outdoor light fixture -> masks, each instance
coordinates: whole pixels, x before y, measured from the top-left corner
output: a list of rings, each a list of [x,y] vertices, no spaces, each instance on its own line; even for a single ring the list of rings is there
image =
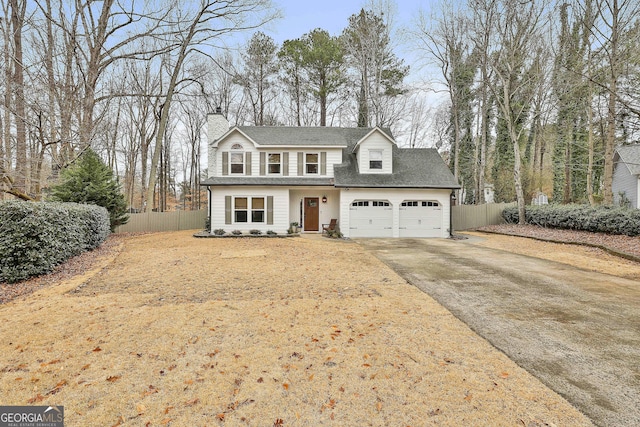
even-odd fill
[[[327,196],[325,195],[323,195],[322,199],[322,203],[326,203],[327,201]]]

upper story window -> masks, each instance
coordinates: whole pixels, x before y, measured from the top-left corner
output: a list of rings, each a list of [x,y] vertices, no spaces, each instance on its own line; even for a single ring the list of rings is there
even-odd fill
[[[269,153],[268,156],[268,174],[280,174],[282,170],[282,157],[281,153]]]
[[[230,174],[244,174],[245,164],[244,165],[245,155],[242,145],[238,144],[234,144],[231,148],[230,157]]]
[[[305,174],[319,174],[319,153],[305,153]]]
[[[382,162],[383,158],[382,153],[383,155],[382,150],[369,150],[369,168],[372,169],[382,169]]]

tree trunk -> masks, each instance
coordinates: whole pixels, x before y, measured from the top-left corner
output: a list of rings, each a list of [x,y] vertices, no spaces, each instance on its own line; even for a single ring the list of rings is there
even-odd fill
[[[24,22],[24,17],[26,4],[17,0],[10,0],[11,14],[11,23],[13,35],[13,54],[11,65],[13,72],[10,86],[14,94],[14,111],[16,131],[16,159],[15,176],[13,185],[17,192],[28,193],[27,180],[27,152],[26,129],[26,114],[24,94],[24,73],[22,41],[22,34]]]
[[[613,155],[616,142],[615,138],[616,128],[616,107],[617,85],[620,65],[618,55],[619,23],[619,11],[618,0],[613,0],[611,8],[611,30],[609,66],[610,71],[608,93],[609,91],[607,123],[607,130],[605,143],[604,160],[604,180],[603,203],[607,205],[613,204],[612,180],[613,180]]]

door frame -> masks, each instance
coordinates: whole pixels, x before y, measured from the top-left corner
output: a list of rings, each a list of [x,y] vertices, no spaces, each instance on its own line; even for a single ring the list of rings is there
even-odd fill
[[[303,197],[303,218],[302,231],[316,232],[320,231],[320,226],[319,197]],[[317,221],[315,225],[312,225],[316,228],[307,228],[307,209],[315,209],[317,213]],[[315,207],[307,207],[307,201],[311,200],[315,200],[316,204]]]

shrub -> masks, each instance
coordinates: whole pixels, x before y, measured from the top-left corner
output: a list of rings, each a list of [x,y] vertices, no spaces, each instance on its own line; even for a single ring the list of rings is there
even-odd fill
[[[93,205],[81,205],[73,203],[54,203],[10,201],[0,203],[0,282],[5,281],[11,283],[49,272],[57,265],[71,257],[98,246],[108,237],[110,228],[108,211],[104,208]]]
[[[550,205],[526,206],[525,218],[527,223],[544,227],[578,230],[593,232],[599,232],[611,234],[620,234],[632,236],[640,235],[640,210],[610,206],[600,206],[594,207],[587,205]],[[518,207],[509,207],[504,209],[502,215],[507,223],[518,223]]]
[[[326,233],[327,237],[331,238],[338,239],[343,237],[343,235],[339,230],[335,229],[333,230],[327,230]]]
[[[265,233],[268,235],[272,236],[277,235],[277,232],[276,232],[272,230],[269,230]]]
[[[233,230],[232,233],[234,235],[241,235],[242,233],[242,231],[238,230]]]
[[[214,235],[221,236],[225,234],[225,230],[223,229],[216,229],[213,231]]]
[[[251,231],[250,229],[250,234],[255,235],[261,235],[262,233],[263,232],[257,229],[252,229]]]

